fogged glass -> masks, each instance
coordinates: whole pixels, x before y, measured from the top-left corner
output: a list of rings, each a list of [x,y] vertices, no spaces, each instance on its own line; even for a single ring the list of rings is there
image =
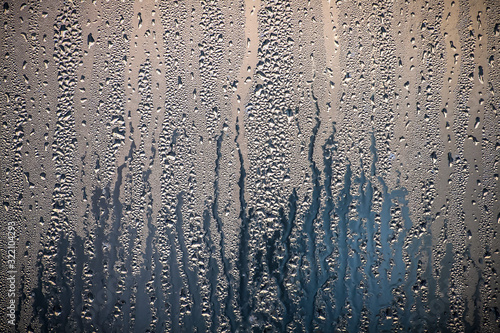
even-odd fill
[[[0,326],[7,331],[60,332],[494,332],[500,331],[498,280],[500,206],[498,202],[500,75],[499,67],[500,7],[497,1],[332,1],[87,1],[5,1],[0,6],[1,122],[0,159],[1,209]]]

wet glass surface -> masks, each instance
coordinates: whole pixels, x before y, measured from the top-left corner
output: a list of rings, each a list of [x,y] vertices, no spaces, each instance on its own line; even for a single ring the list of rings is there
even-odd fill
[[[41,332],[314,332],[499,332],[500,326],[498,290],[500,206],[498,202],[500,75],[499,69],[500,7],[496,1],[167,1],[29,1],[4,1],[0,8],[1,120],[0,160],[1,208],[0,326],[3,330]]]

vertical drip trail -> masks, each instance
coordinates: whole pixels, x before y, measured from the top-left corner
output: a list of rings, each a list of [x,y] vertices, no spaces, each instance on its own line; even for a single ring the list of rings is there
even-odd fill
[[[382,196],[383,200],[380,215],[380,221],[381,261],[378,268],[378,274],[380,278],[378,294],[379,296],[379,304],[380,310],[385,311],[390,308],[392,299],[391,288],[389,282],[389,275],[391,270],[390,265],[391,257],[390,238],[392,234],[389,223],[391,218],[390,214],[391,204],[391,198],[386,185],[382,178],[380,176],[378,179],[382,187]],[[388,318],[380,323],[380,329],[386,330],[391,327]]]
[[[170,226],[167,230],[168,240],[170,251],[168,257],[169,263],[168,261],[169,272],[168,276],[171,282],[171,287],[169,291],[168,303],[170,311],[170,319],[171,327],[172,331],[176,332],[180,331],[181,324],[180,307],[180,295],[182,287],[182,281],[180,273],[180,269],[177,260],[177,249],[174,231]],[[165,221],[167,223],[171,221]]]
[[[223,274],[227,282],[227,286],[228,290],[224,302],[225,314],[229,319],[231,331],[235,331],[236,327],[236,320],[232,306],[233,293],[232,282],[232,277],[230,271],[231,269],[229,261],[226,257],[225,241],[223,224],[218,212],[219,208],[218,204],[219,198],[219,177],[220,169],[221,149],[224,132],[221,132],[216,141],[217,143],[216,152],[215,169],[214,192],[214,197],[212,205],[212,214],[217,224],[217,229],[220,235],[219,249],[223,265]]]
[[[465,316],[471,306],[466,299],[465,306],[464,317],[463,319],[465,323],[465,332],[476,332],[480,330],[480,315],[478,306],[480,301],[480,290],[484,285],[484,281],[480,270],[475,264],[474,266],[478,272],[479,278],[479,282],[476,287],[473,297],[473,302],[472,307],[474,308],[473,313],[473,317],[472,322],[469,322]],[[449,281],[446,279],[449,278],[450,273],[449,268],[451,264],[453,259],[452,254],[452,247],[451,243],[448,243],[446,248],[447,252],[442,264],[443,266],[448,268],[447,274],[443,275],[439,280],[439,284],[442,290],[449,290]],[[450,314],[448,313],[444,318],[440,319],[440,326],[445,327],[448,318]],[[449,301],[449,297],[446,293],[446,300]],[[468,255],[470,256],[470,252]]]
[[[201,301],[197,286],[197,274],[196,270],[193,271],[190,267],[190,260],[183,229],[183,218],[182,214],[183,196],[183,191],[177,194],[177,204],[175,213],[176,215],[176,228],[177,238],[182,258],[182,268],[187,277],[188,291],[192,298],[193,303],[191,311],[191,318],[185,317],[184,323],[186,330],[191,331],[195,328],[204,332],[204,321],[201,312]]]
[[[121,244],[119,240],[121,231],[121,225],[123,213],[123,206],[120,200],[120,189],[122,184],[124,164],[118,168],[117,180],[116,180],[112,196],[113,212],[113,217],[114,217],[111,230],[108,241],[109,245],[109,256],[108,269],[109,273],[108,278],[108,282],[106,288],[108,291],[106,299],[107,306],[106,307],[107,316],[111,316],[115,305],[117,301],[117,297],[116,293],[118,278],[115,269],[115,264],[118,259],[118,250]],[[135,146],[132,142],[130,152],[132,152]]]
[[[210,282],[210,294],[209,294],[212,311],[211,316],[210,314],[211,324],[210,331],[215,332],[219,324],[220,313],[221,311],[221,306],[217,296],[217,288],[218,282],[219,268],[217,262],[215,258],[215,253],[216,249],[212,237],[210,227],[210,213],[208,209],[205,209],[203,215],[204,241],[208,250],[210,255],[209,258],[208,279]]]
[[[73,296],[75,308],[74,315],[74,319],[76,323],[76,327],[78,331],[84,331],[84,324],[80,314],[83,309],[83,279],[79,278],[75,280],[75,286],[73,292]],[[89,259],[85,257],[84,249],[84,245],[83,241],[81,237],[75,234],[73,238],[74,239],[75,257],[76,264],[75,271],[75,276],[80,277],[83,275],[84,269],[84,263]]]
[[[312,174],[313,191],[310,206],[304,217],[304,232],[307,236],[307,242],[304,250],[309,268],[308,281],[305,285],[305,296],[302,301],[302,308],[305,314],[305,320],[306,330],[310,332],[313,331],[315,307],[315,300],[319,286],[318,280],[318,267],[316,255],[316,235],[314,223],[319,215],[321,190],[320,181],[320,173],[313,158],[318,130],[321,124],[319,117],[320,111],[317,100],[311,90],[312,97],[315,102],[316,113],[315,118],[315,126],[313,127],[309,145],[308,158]]]
[[[378,232],[378,228],[375,219],[376,213],[372,209],[374,190],[371,180],[367,180],[367,184],[366,191],[360,191],[360,207],[364,208],[360,216],[362,218],[366,218],[367,253],[367,263],[364,271],[367,279],[367,284],[368,294],[367,305],[369,312],[369,326],[368,328],[370,332],[377,332],[377,309],[379,306],[378,291],[379,279],[376,278],[374,271],[378,261],[377,248],[375,237]],[[375,176],[376,172],[376,164],[378,158],[375,146],[375,137],[372,133],[370,151],[372,155],[372,162],[370,172],[370,178]],[[361,185],[366,181],[364,172],[363,171],[360,181]]]
[[[334,328],[338,327],[341,322],[342,318],[346,313],[345,307],[347,299],[347,289],[349,288],[348,275],[348,260],[349,256],[348,251],[348,241],[347,237],[348,227],[348,210],[352,197],[350,193],[351,181],[352,173],[350,164],[348,164],[344,178],[344,186],[339,195],[339,201],[335,210],[335,212],[339,219],[337,228],[338,256],[336,269],[337,275],[334,288],[335,292],[334,296],[335,306],[333,314],[334,321]]]
[[[282,208],[280,211],[280,217],[283,228],[282,236],[280,241],[284,249],[283,259],[279,262],[279,271],[277,271],[275,277],[277,281],[280,300],[284,307],[283,321],[281,327],[284,331],[291,322],[292,322],[296,306],[291,300],[285,285],[285,279],[288,275],[288,263],[291,257],[290,236],[294,227],[295,223],[297,208],[297,202],[298,198],[295,188],[289,198],[289,212],[288,217],[286,217]]]
[[[136,293],[134,299],[134,293],[132,288],[136,287],[136,281],[135,277],[133,273],[133,254],[130,250],[126,256],[124,264],[126,268],[126,274],[124,278],[125,284],[128,287],[122,292],[121,299],[126,300],[123,306],[123,318],[121,321],[114,325],[119,329],[127,327],[136,327],[137,323],[136,313],[134,313],[134,310],[137,310],[138,302],[138,297],[141,297],[140,292]],[[137,238],[137,229],[129,226],[126,231],[130,236],[127,244],[128,248],[134,248],[134,243]]]
[[[359,182],[360,186],[359,191],[359,201],[360,203],[357,210],[360,219],[365,222],[365,226],[366,230],[365,234],[366,238],[366,264],[364,270],[363,270],[366,281],[367,279],[366,288],[368,291],[367,296],[365,296],[365,305],[370,311],[369,327],[368,328],[370,332],[376,332],[376,313],[372,310],[377,308],[377,296],[376,291],[378,283],[373,271],[377,261],[375,238],[377,231],[377,227],[375,221],[375,212],[372,211],[373,193],[373,187],[371,181],[367,180],[364,172],[362,172]],[[363,187],[366,183],[366,189]]]
[[[322,147],[323,152],[324,172],[325,205],[322,216],[323,222],[323,230],[325,234],[323,241],[325,245],[325,251],[319,255],[321,272],[318,283],[319,288],[323,289],[333,276],[328,262],[329,257],[333,254],[335,247],[333,240],[334,237],[332,227],[332,213],[334,212],[335,208],[332,191],[332,168],[333,154],[336,149],[336,144],[334,137],[336,132],[335,128],[335,124],[332,125],[333,130],[331,135],[327,139]],[[325,301],[325,319],[324,328],[330,328],[333,324],[333,305],[330,298],[326,294]]]
[[[414,306],[418,309],[418,304],[414,296],[414,287],[417,282],[417,275],[418,265],[417,258],[411,256],[409,268],[407,268],[407,278],[403,289],[406,296],[406,300],[404,304],[404,308],[402,318],[402,325],[404,330],[407,331],[414,327],[415,323],[414,317],[416,312],[412,311],[412,306]],[[418,251],[422,242],[413,236],[410,243],[407,247],[407,251],[410,255],[418,252]]]
[[[403,258],[404,247],[408,232],[411,226],[411,221],[409,220],[408,203],[406,199],[407,193],[406,189],[402,188],[400,189],[396,189],[391,192],[391,196],[395,207],[401,213],[401,217],[392,217],[398,220],[393,228],[399,233],[394,236],[392,251],[392,260],[393,264],[390,285],[392,289],[401,292],[404,290],[404,286],[406,270],[406,265]],[[395,312],[400,316],[403,314],[401,301],[397,301],[397,297],[393,297],[393,304],[396,308]]]
[[[436,323],[437,329],[443,332],[450,332],[448,325],[448,320],[450,319],[449,300],[450,281],[451,271],[451,266],[453,262],[453,247],[451,243],[447,243],[444,256],[440,263],[441,265],[441,270],[437,282],[442,296],[436,295],[435,301],[438,305],[433,307],[431,302],[431,307],[430,312],[438,318]],[[478,323],[477,313],[475,313],[475,317],[471,326],[472,330],[470,331],[476,331]],[[482,279],[480,275],[475,292],[475,296],[476,298],[479,292],[478,290],[482,283]],[[478,304],[474,304],[476,309]],[[465,321],[466,325],[467,327],[467,321]]]
[[[152,273],[152,264],[154,259],[153,254],[153,242],[155,231],[152,221],[152,195],[150,194],[145,198],[147,201],[147,207],[146,214],[148,234],[146,238],[146,246],[143,258],[144,262],[141,268],[138,284],[138,287],[136,303],[137,304],[135,329],[138,330],[143,331],[147,330],[152,323],[152,316],[150,302],[149,298],[150,298],[147,286],[149,281],[151,281]],[[150,188],[149,177],[151,173],[151,169],[147,171],[143,172],[144,194],[148,193]]]
[[[71,297],[70,286],[73,282],[71,273],[66,270],[69,242],[65,237],[72,234],[76,220],[72,214],[76,205],[75,201],[74,188],[77,171],[75,155],[78,138],[76,128],[75,86],[71,83],[76,80],[78,67],[77,62],[81,56],[81,47],[75,46],[81,44],[81,27],[79,21],[78,4],[65,4],[58,11],[57,21],[54,25],[53,36],[53,59],[58,77],[56,102],[53,106],[56,119],[52,145],[52,158],[56,180],[53,186],[50,219],[47,235],[50,240],[47,245],[52,249],[49,257],[51,261],[46,263],[49,269],[46,276],[47,280],[46,288],[52,289],[52,295],[48,299],[48,309],[49,325],[59,330],[70,330],[75,328],[70,324],[71,307]],[[19,142],[21,146],[24,137],[22,124],[15,130],[21,133]],[[22,108],[23,114],[26,110],[31,113],[28,102]],[[23,74],[24,81],[27,85],[29,80],[27,75]],[[29,172],[24,172],[25,176],[29,179]],[[74,45],[70,51],[68,45]],[[27,91],[32,90],[28,84]],[[29,114],[28,119],[33,118]]]
[[[280,230],[275,230],[273,234],[269,237],[265,236],[266,251],[265,252],[265,262],[271,275],[277,283],[279,281],[279,275],[281,274],[278,270],[279,264],[276,258],[278,241],[280,238]],[[274,327],[280,328],[281,331],[285,328],[280,327],[282,323],[277,320],[278,319],[271,316],[266,318],[266,322],[270,323]],[[283,295],[284,290],[278,284],[278,298],[282,300],[283,305],[283,299],[287,297]]]
[[[245,330],[248,325],[250,310],[250,303],[248,287],[249,279],[249,266],[248,257],[249,247],[248,243],[250,235],[249,234],[249,224],[252,217],[252,209],[249,210],[248,217],[246,212],[247,206],[245,199],[245,180],[246,174],[243,157],[238,141],[236,142],[240,167],[240,174],[238,182],[239,192],[240,215],[239,216],[241,221],[240,238],[239,244],[237,265],[239,272],[239,289],[238,302],[241,313],[241,319],[240,328]],[[236,127],[236,137],[239,137],[239,126],[237,118]]]
[[[351,254],[349,257],[349,270],[351,275],[350,280],[350,286],[348,291],[351,310],[351,317],[346,324],[348,328],[353,331],[359,331],[360,325],[360,315],[362,308],[362,295],[360,289],[360,285],[362,277],[361,270],[361,255],[362,255],[360,247],[364,233],[362,229],[362,222],[358,217],[353,219],[348,219],[349,232],[350,236],[350,242],[349,246]],[[354,200],[354,197],[350,198]]]
[[[160,260],[160,256],[158,247],[156,245],[154,248],[155,250],[153,254],[154,270],[155,279],[154,280],[154,290],[156,291],[155,296],[154,306],[155,310],[155,314],[157,318],[156,325],[156,332],[159,333],[165,331],[165,326],[167,319],[165,306],[166,302],[166,296],[163,292],[162,283],[163,275],[162,277],[163,264]],[[152,234],[157,229],[153,226]]]
[[[66,272],[65,258],[68,254],[69,242],[65,234],[62,231],[60,237],[60,242],[58,245],[58,251],[56,259],[56,271],[59,275],[59,279],[58,283],[60,288],[60,298],[58,303],[56,303],[56,310],[59,314],[59,319],[57,324],[58,330],[66,330],[70,329],[69,324],[69,318],[71,307],[71,291],[68,279],[68,272]]]

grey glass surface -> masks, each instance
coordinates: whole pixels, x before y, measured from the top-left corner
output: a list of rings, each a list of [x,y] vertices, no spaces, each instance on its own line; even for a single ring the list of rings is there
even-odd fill
[[[170,1],[8,0],[0,4],[0,76],[1,134],[0,325],[1,331],[42,332],[500,332],[499,243],[500,75],[500,7],[497,1],[349,1]]]

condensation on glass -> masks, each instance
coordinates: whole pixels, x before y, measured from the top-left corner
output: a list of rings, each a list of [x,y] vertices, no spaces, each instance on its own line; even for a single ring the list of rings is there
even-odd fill
[[[116,332],[126,331],[247,332],[359,332],[405,331],[496,332],[500,329],[499,270],[499,196],[500,8],[497,1],[364,1],[235,1],[7,1],[0,4],[1,124],[0,158],[1,210],[0,326],[17,331]]]

